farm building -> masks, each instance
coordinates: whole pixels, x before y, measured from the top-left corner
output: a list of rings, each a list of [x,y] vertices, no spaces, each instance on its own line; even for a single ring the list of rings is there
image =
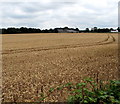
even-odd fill
[[[56,28],[59,34],[60,33],[79,33],[79,31],[75,29],[66,27],[64,28]]]

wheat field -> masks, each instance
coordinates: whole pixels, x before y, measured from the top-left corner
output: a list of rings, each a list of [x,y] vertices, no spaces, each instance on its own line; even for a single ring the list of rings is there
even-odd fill
[[[98,77],[99,79],[104,81],[109,80],[113,80],[118,78],[118,71],[117,67],[118,63],[118,34],[114,33],[48,33],[44,34],[43,33],[39,34],[3,34],[2,39],[2,86],[3,102],[34,102],[39,101],[40,95],[41,92],[48,93],[49,88],[59,86],[57,85],[63,84],[69,82],[78,83],[76,82],[81,82],[84,77],[90,77],[94,78]],[[65,101],[67,95],[65,92],[61,93],[55,92],[50,97],[45,100],[46,102]]]

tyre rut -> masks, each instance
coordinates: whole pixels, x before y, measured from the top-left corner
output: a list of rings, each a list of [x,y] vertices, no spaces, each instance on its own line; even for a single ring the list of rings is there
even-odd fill
[[[4,54],[11,54],[25,52],[41,51],[53,50],[57,49],[61,49],[74,48],[83,47],[87,47],[101,45],[110,44],[115,42],[116,40],[112,35],[108,35],[106,39],[102,41],[93,43],[94,44],[89,44],[83,45],[79,44],[65,45],[56,46],[50,47],[39,47],[31,48],[19,49],[9,50],[5,50],[1,53]]]

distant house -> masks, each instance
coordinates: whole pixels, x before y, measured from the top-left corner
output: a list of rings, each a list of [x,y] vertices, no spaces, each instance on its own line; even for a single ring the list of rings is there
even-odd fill
[[[71,28],[66,27],[62,28],[56,28],[59,34],[60,33],[79,33],[79,31],[78,30]]]
[[[117,33],[119,31],[117,30],[111,30],[112,33]]]

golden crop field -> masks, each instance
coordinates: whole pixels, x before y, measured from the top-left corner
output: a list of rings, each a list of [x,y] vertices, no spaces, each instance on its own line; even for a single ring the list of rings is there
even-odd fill
[[[76,82],[81,82],[84,77],[90,77],[94,78],[98,77],[99,79],[104,81],[118,79],[118,71],[117,67],[118,63],[118,34],[112,33],[50,33],[46,34],[40,33],[42,34],[3,34],[2,41],[2,61],[3,59],[2,66],[3,70],[2,71],[3,80],[2,78],[2,84],[3,102],[35,102],[39,100],[41,92],[48,93],[48,91],[51,87],[55,87],[62,84],[69,82],[78,83]],[[54,92],[50,97],[45,100],[46,102],[59,101],[65,101],[67,95],[64,91],[63,93]]]

